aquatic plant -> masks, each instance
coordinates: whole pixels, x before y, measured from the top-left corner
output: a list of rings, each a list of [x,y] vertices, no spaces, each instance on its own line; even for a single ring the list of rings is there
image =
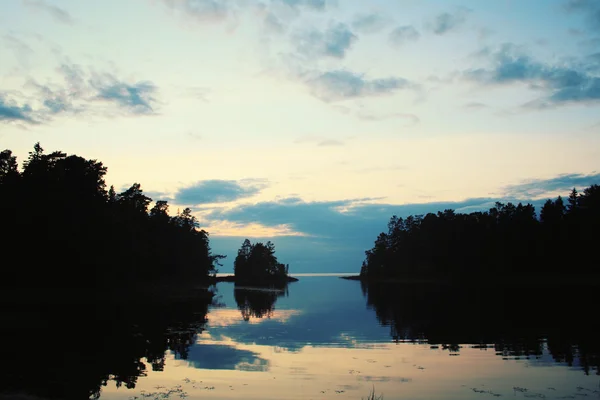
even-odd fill
[[[364,400],[383,400],[383,394],[379,395],[381,396],[376,396],[375,391],[374,385],[371,391],[366,399],[361,399]]]

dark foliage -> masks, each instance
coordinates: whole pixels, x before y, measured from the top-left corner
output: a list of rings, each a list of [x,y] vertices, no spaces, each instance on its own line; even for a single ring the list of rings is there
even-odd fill
[[[38,142],[19,172],[16,160],[9,149],[0,153],[0,219],[4,233],[2,243],[2,277],[0,285],[14,287],[97,287],[141,285],[151,282],[166,282],[187,283],[203,281],[216,272],[215,265],[222,256],[211,254],[207,232],[198,228],[198,222],[188,207],[174,217],[169,217],[167,203],[159,200],[149,212],[152,200],[144,194],[138,182],[122,193],[117,194],[112,186],[107,192],[104,177],[108,169],[100,162],[56,151],[46,155]]]
[[[259,285],[272,283],[287,282],[288,270],[289,266],[279,263],[275,255],[275,247],[273,243],[269,241],[265,244],[258,242],[253,244],[247,239],[245,239],[234,262],[234,273],[236,282],[243,284]]]
[[[405,219],[394,216],[389,221],[387,233],[381,233],[370,250],[366,251],[366,258],[361,269],[361,276],[367,278],[452,280],[459,281],[467,279],[480,280],[484,278],[501,279],[526,275],[533,278],[543,276],[588,275],[600,273],[599,264],[594,262],[574,263],[574,259],[593,249],[600,238],[600,185],[591,185],[580,194],[574,189],[565,205],[561,197],[545,202],[538,219],[532,205],[498,203],[488,211],[463,214],[448,210],[434,214],[410,216]]]

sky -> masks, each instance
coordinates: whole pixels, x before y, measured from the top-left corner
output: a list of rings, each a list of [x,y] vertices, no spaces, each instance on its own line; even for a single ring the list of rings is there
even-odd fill
[[[150,198],[169,201],[171,214],[189,206],[210,235],[213,252],[229,255],[220,271],[231,271],[234,257],[244,238],[274,242],[279,260],[290,265],[290,272],[358,272],[365,253],[392,215],[424,214],[451,208],[461,212],[485,210],[497,201],[530,202],[538,207],[545,199],[600,182],[600,1],[594,0],[370,0],[142,0],[87,2],[72,0],[5,0],[0,3],[0,148],[12,150],[22,163],[37,141],[47,152],[59,150],[102,162],[108,168],[107,183],[122,192],[137,181]]]

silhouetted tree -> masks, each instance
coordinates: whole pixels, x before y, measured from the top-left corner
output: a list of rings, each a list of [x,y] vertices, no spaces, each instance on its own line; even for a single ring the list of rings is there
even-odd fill
[[[52,287],[71,286],[104,287],[144,282],[164,282],[175,281],[188,284],[204,280],[216,271],[216,267],[223,256],[211,254],[207,232],[199,229],[199,224],[189,207],[175,217],[168,216],[168,202],[160,201],[148,212],[152,199],[144,194],[140,184],[136,183],[118,195],[112,186],[107,193],[105,184],[106,167],[100,162],[57,151],[47,154],[37,142],[20,172],[15,158],[9,149],[0,153],[0,216],[5,232],[12,232],[3,242],[2,286],[42,286]],[[26,253],[19,251],[24,245]]]
[[[380,234],[375,241],[373,248],[366,251],[360,274],[366,278],[396,278],[446,280],[480,279],[484,277],[502,279],[527,275],[534,278],[557,274],[598,274],[600,270],[595,264],[582,264],[566,266],[569,259],[590,249],[600,238],[598,227],[600,223],[600,190],[597,185],[593,185],[579,194],[575,188],[570,194],[567,207],[560,196],[555,200],[548,200],[543,206],[538,221],[534,207],[530,204],[497,203],[486,212],[463,214],[448,210],[434,214],[410,216],[404,219],[393,215],[388,224],[388,231]]]
[[[269,241],[265,243],[258,242],[253,244],[246,238],[240,248],[234,262],[234,274],[236,278],[236,282],[243,282],[253,284],[257,284],[281,281],[286,281],[289,267],[281,263],[279,263],[275,255],[275,247],[273,243]]]

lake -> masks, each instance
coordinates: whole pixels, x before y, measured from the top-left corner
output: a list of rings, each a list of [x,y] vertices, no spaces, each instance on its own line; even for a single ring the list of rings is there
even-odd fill
[[[65,327],[59,334],[54,323],[69,324],[68,313],[53,309],[54,317],[44,317],[51,328],[44,329],[37,310],[30,310],[37,329],[19,334],[28,339],[18,346],[14,344],[8,358],[17,369],[30,371],[27,378],[15,373],[10,382],[29,379],[21,385],[71,386],[72,392],[99,394],[101,400],[186,398],[243,399],[365,399],[371,390],[386,399],[477,399],[499,397],[561,399],[600,398],[599,351],[594,306],[597,293],[593,287],[547,287],[536,289],[523,285],[503,289],[487,283],[460,289],[443,285],[367,285],[329,275],[305,275],[282,290],[237,287],[232,283],[218,283],[212,304],[179,304],[166,307],[139,307],[144,310],[98,309],[93,320],[79,321],[77,327]]]

